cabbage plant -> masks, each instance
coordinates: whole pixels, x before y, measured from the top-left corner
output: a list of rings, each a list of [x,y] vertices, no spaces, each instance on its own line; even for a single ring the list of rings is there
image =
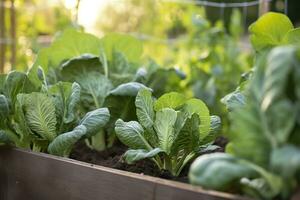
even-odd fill
[[[130,148],[124,155],[124,160],[129,164],[133,163],[146,158],[150,159],[162,170],[168,170],[173,176],[178,176],[184,167],[198,155],[208,150],[212,150],[218,148],[212,144],[216,136],[216,132],[220,125],[220,119],[216,116],[210,116],[209,111],[204,103],[198,99],[187,99],[185,96],[175,92],[167,93],[156,100],[152,96],[152,91],[145,89],[139,91],[135,101],[136,113],[138,121],[133,121],[125,122],[121,119],[117,120],[115,126],[116,135],[120,141]]]
[[[224,191],[229,191],[233,189],[258,199],[290,199],[292,195],[299,186],[300,180],[300,125],[299,121],[300,111],[300,69],[300,48],[298,39],[300,35],[299,29],[294,29],[292,24],[285,15],[274,13],[268,13],[250,27],[252,43],[257,52],[256,65],[251,76],[234,92],[228,95],[222,100],[230,111],[231,130],[228,134],[230,141],[226,149],[227,154],[221,153],[207,155],[197,158],[190,168],[189,177],[191,183],[207,188]]]
[[[80,119],[77,114],[81,88],[78,83],[59,82],[50,86],[47,85],[43,71],[39,69],[39,77],[42,82],[42,89],[37,91],[36,88],[25,73],[15,71],[11,72],[4,78],[1,86],[0,103],[0,114],[1,118],[0,127],[0,143],[7,143],[18,147],[30,149],[41,152],[48,152],[55,155],[68,156],[74,144],[80,139],[90,137],[98,132],[109,121],[110,115],[107,108],[96,109],[90,112],[86,113],[84,117]]]

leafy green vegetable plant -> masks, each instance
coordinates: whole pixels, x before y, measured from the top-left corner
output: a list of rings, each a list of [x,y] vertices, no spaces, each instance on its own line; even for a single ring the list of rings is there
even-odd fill
[[[48,152],[55,155],[68,156],[74,144],[80,139],[90,137],[95,134],[109,121],[110,114],[107,108],[101,108],[88,112],[80,121],[77,115],[80,98],[80,87],[78,83],[59,82],[53,85],[49,86],[44,81],[45,76],[42,70],[39,68],[39,78],[44,82],[40,91],[36,91],[33,83],[29,80],[28,76],[24,73],[14,71],[9,73],[1,86],[3,92],[0,96],[1,119],[0,126],[0,143],[9,143],[18,147],[31,149],[35,151]]]
[[[117,118],[121,117],[125,120],[132,120],[136,119],[134,108],[134,99],[138,91],[148,85],[152,87],[160,93],[164,92],[180,82],[181,78],[179,74],[173,69],[159,69],[155,63],[151,62],[145,67],[140,67],[140,61],[142,53],[142,43],[138,40],[131,36],[115,33],[107,35],[100,39],[92,35],[71,30],[66,30],[54,40],[50,47],[41,50],[35,63],[29,72],[29,79],[41,87],[37,73],[40,65],[46,73],[46,82],[51,85],[55,84],[59,81],[76,82],[81,86],[81,93],[79,103],[79,117],[83,117],[86,112],[104,107],[108,107],[112,110],[110,120],[107,125],[96,134],[86,140],[87,145],[92,149],[103,150],[113,144],[115,136],[113,127]]]
[[[152,92],[147,89],[143,89],[137,94],[135,102],[136,110],[138,121],[125,122],[121,119],[116,120],[115,127],[116,134],[120,141],[130,148],[124,155],[125,161],[130,164],[143,159],[148,158],[155,162],[159,169],[164,170],[168,170],[173,176],[178,176],[183,168],[198,155],[208,150],[211,150],[218,147],[211,145],[216,135],[216,131],[220,125],[220,119],[216,116],[210,116],[209,111],[204,103],[198,99],[187,99],[181,94],[173,92],[165,94],[156,100],[152,96]]]
[[[260,51],[267,48],[271,48],[280,45],[295,44],[299,44],[300,40],[300,28],[295,28],[290,20],[286,15],[278,13],[270,12],[265,14],[256,22],[252,24],[249,28],[251,34],[250,39],[253,46],[256,51]]]
[[[277,22],[283,23],[290,24],[286,17],[280,14],[270,13],[265,15],[249,28],[253,29],[260,24],[268,20],[268,31],[254,33],[255,40],[252,40],[254,47],[262,47],[261,44],[266,43],[262,46],[270,48],[259,50],[255,67],[252,74],[247,81],[243,83],[240,88],[223,99],[230,111],[229,115],[231,123],[231,130],[228,135],[230,140],[226,150],[228,154],[213,154],[200,157],[193,163],[190,169],[189,176],[191,183],[200,185],[206,188],[221,190],[237,190],[259,199],[271,199],[275,198],[284,199],[289,199],[296,188],[299,187],[300,159],[299,119],[300,109],[299,105],[300,97],[299,92],[300,84],[300,49],[299,45],[282,46],[271,49],[269,45],[278,45],[264,38],[273,34],[273,36],[280,26]]]

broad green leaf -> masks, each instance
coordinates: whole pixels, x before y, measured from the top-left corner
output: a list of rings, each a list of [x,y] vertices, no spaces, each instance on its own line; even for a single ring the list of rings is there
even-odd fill
[[[158,99],[157,100],[154,105],[154,110],[157,111],[162,110],[164,108],[170,108],[175,109],[180,107],[184,104],[186,100],[185,96],[179,93],[175,92],[171,92],[163,95]]]
[[[207,107],[204,102],[198,99],[190,99],[185,103],[184,108],[184,110],[189,113],[190,116],[194,114],[195,113],[199,116],[200,120],[199,130],[200,132],[200,140],[202,137],[202,139],[206,137],[209,134],[210,130],[210,116],[209,111]]]
[[[41,86],[41,82],[39,80],[37,75],[37,71],[39,66],[43,68],[44,72],[47,74],[53,68],[59,67],[62,62],[73,58],[81,56],[83,54],[89,54],[98,55],[100,51],[100,40],[96,37],[90,34],[77,31],[73,29],[67,29],[62,33],[58,35],[50,46],[50,47],[40,50],[36,60],[33,65],[29,71],[29,79],[35,84],[33,85]]]
[[[144,149],[130,150],[126,151],[124,155],[123,156],[125,159],[126,163],[131,164],[132,164],[140,160],[147,158],[151,158],[157,155],[162,152],[164,151],[160,150],[162,149],[156,148],[149,151]]]
[[[177,117],[177,113],[175,110],[168,108],[163,108],[163,109],[157,112],[156,113],[155,123],[154,127],[156,131],[158,138],[159,143],[159,147],[168,154],[171,152],[171,148],[175,140],[175,132],[174,128],[176,121]]]
[[[222,153],[215,153],[211,154],[203,155],[197,158],[192,164],[189,173],[189,179],[192,184],[196,185],[200,185],[205,188],[224,191],[233,185],[238,184],[241,179],[245,177],[250,178],[254,178],[258,176],[256,172],[251,168],[245,164],[241,162],[236,158],[230,155]]]
[[[153,95],[156,97],[160,97],[161,96],[167,92],[175,91],[177,92],[181,92],[182,90],[181,86],[180,85],[181,81],[186,78],[185,74],[178,70],[173,68],[166,69],[159,66],[158,66],[154,63],[152,67],[151,66],[147,68],[147,73],[144,81],[142,81],[144,84],[153,89],[154,93]]]
[[[263,109],[267,109],[270,104],[276,99],[281,98],[285,93],[287,85],[287,80],[289,79],[289,75],[293,69],[298,64],[295,59],[296,52],[296,48],[292,46],[286,46],[282,47],[277,47],[271,51],[268,57],[267,67],[265,73],[265,80],[263,88],[264,95],[262,105]]]
[[[55,107],[51,97],[41,93],[37,93],[33,92],[35,93],[28,94],[25,96],[25,106],[24,104],[25,115],[26,121],[31,130],[38,134],[39,135],[44,139],[51,141],[57,136],[56,131],[56,122]]]
[[[296,178],[296,173],[300,171],[300,148],[292,145],[286,145],[284,146],[274,150],[272,153],[271,158],[271,166],[275,173],[279,173],[281,175],[285,178]]]
[[[9,104],[7,98],[3,95],[0,94],[0,116],[1,120],[3,120],[9,116],[10,109],[9,108]],[[1,125],[1,121],[0,123]]]
[[[292,44],[298,44],[299,46],[300,42],[300,28],[296,28],[294,29],[289,31],[287,34],[285,39],[287,40],[287,43]]]
[[[86,129],[86,133],[88,137],[93,135],[100,131],[101,129],[102,128],[108,123],[110,116],[109,110],[106,108],[101,108],[94,110],[87,113],[82,119],[79,124],[85,126],[87,130]]]
[[[114,52],[113,54],[112,61],[109,62],[108,67],[108,76],[112,81],[115,86],[117,86],[123,83],[129,82],[134,80],[135,74],[137,70],[138,65],[133,64],[128,62],[127,58],[122,53],[118,52]]]
[[[96,37],[90,34],[77,31],[73,29],[67,29],[61,34],[56,37],[54,41],[49,48],[48,53],[48,61],[50,65],[54,67],[58,67],[61,62],[68,59],[80,56],[87,53],[97,55],[100,53],[100,40]]]
[[[112,60],[113,53],[114,51],[123,53],[130,62],[138,62],[143,52],[143,50],[142,43],[134,37],[127,35],[115,33],[111,33],[101,38],[101,47],[103,48],[108,60]]]
[[[152,94],[149,90],[145,89],[139,91],[135,101],[136,108],[136,112],[138,119],[142,126],[146,128],[148,130],[153,130],[152,128],[154,124],[154,112],[153,108],[154,106],[154,102],[152,98]]]
[[[221,120],[219,116],[212,115],[211,117],[210,115],[210,131],[208,135],[204,138],[200,138],[201,140],[201,145],[209,144],[210,143],[214,142],[217,137],[218,137],[221,130],[221,124],[222,126]]]
[[[201,156],[196,159],[191,166],[189,173],[189,179],[191,183],[196,185],[200,185],[205,188],[224,191],[230,188],[234,187],[238,189],[241,188],[244,193],[248,193],[248,195],[261,199],[272,199],[278,195],[282,186],[282,181],[279,177],[268,172],[264,169],[245,160],[240,159],[232,156],[228,154],[220,153],[214,153]]]
[[[99,73],[93,72],[92,72],[84,74],[76,79],[80,85],[82,89],[81,92],[81,101],[84,107],[89,109],[93,109],[102,107],[106,98],[110,91],[113,87],[111,81],[108,79],[103,75]]]
[[[291,73],[298,67],[299,63],[295,60],[296,54],[296,48],[288,46],[289,47],[278,47],[272,50],[269,56],[265,73],[265,80],[263,86],[263,90],[262,109],[265,113],[267,117],[266,120],[268,124],[269,130],[275,137],[277,142],[282,143],[286,142],[294,126],[296,119],[297,111],[293,102],[287,98],[291,95],[286,93],[290,88],[289,82],[291,78]]]
[[[250,37],[251,42],[254,48],[258,51],[262,50],[262,49],[275,46],[284,44],[285,43],[284,39],[287,33],[294,28],[292,23],[286,15],[278,13],[269,12],[261,17],[253,24],[249,27],[249,30],[251,34]]]
[[[259,103],[253,96],[249,96],[247,104],[243,107],[235,110],[230,114],[230,118],[232,123],[231,130],[228,135],[231,142],[231,153],[241,158],[248,160],[261,166],[267,167],[269,162],[269,157],[271,149],[273,137],[272,135],[266,127],[268,127],[265,116],[262,112]]]
[[[236,108],[238,108],[246,104],[245,100],[246,101],[244,94],[240,93],[242,92],[236,91],[227,95],[223,98],[221,100],[222,103],[226,105],[228,111],[232,111]]]
[[[130,96],[135,97],[141,89],[147,89],[151,91],[151,89],[140,83],[136,82],[128,82],[130,83],[125,83],[120,85],[116,88],[111,91],[110,93],[111,95],[124,96]]]
[[[88,54],[84,54],[79,57],[74,58],[64,63],[62,66],[61,74],[62,74],[64,80],[73,82],[76,81],[81,87],[81,102],[83,107],[87,110],[91,110],[102,107],[105,99],[109,92],[113,87],[111,81],[107,77],[103,75],[103,70],[99,61],[99,58],[93,55]]]
[[[71,131],[66,133],[64,133],[58,136],[49,144],[48,148],[48,152],[53,155],[68,157],[71,152],[72,148],[77,141],[81,139],[85,134],[86,136],[87,131],[86,127],[83,125],[79,125]]]
[[[4,85],[5,93],[6,95],[10,100],[13,106],[14,102],[15,103],[17,96],[18,93],[27,93],[33,91],[33,87],[28,78],[26,74],[22,72],[12,71],[7,76]]]
[[[148,150],[152,149],[151,147],[146,140],[144,136],[144,130],[142,126],[139,123],[135,121],[125,122],[121,119],[118,119],[115,124],[115,131],[117,136],[119,140],[130,148],[133,149],[143,149]]]
[[[97,56],[89,54],[83,54],[77,57],[74,57],[61,64],[61,70],[60,72],[63,80],[68,81],[77,81],[78,77],[82,77],[83,76],[86,78],[93,73],[97,72],[97,74],[101,73],[102,75],[104,74],[104,70]]]
[[[109,133],[113,133],[116,120],[120,118],[126,121],[135,120],[136,118],[135,98],[139,91],[139,90],[143,89],[147,89],[151,90],[152,89],[148,88],[142,84],[134,82],[130,82],[130,83],[123,84],[112,90],[105,100],[104,105],[106,107],[110,110],[111,115],[111,119],[108,125],[107,129]]]

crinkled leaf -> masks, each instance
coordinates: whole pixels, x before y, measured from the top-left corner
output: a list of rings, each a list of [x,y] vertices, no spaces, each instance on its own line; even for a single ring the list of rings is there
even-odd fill
[[[168,108],[163,108],[163,109],[157,112],[156,113],[155,123],[154,127],[156,131],[160,148],[166,152],[168,155],[171,151],[171,148],[175,140],[175,132],[174,128],[176,121],[177,117],[177,113],[175,110]]]
[[[64,116],[64,121],[65,123],[69,123],[75,120],[76,118],[76,108],[80,101],[80,94],[81,88],[79,84],[75,82],[72,84],[72,88],[71,93],[67,100],[66,105],[67,103],[67,111]]]
[[[119,140],[130,148],[133,149],[143,149],[147,150],[151,149],[148,143],[145,138],[144,134],[144,130],[142,126],[137,122],[135,121],[125,122],[121,119],[118,119],[115,124],[115,131],[117,136]]]
[[[64,133],[58,136],[49,144],[48,148],[48,152],[53,155],[62,156],[68,157],[75,143],[83,137],[87,132],[87,128],[83,125],[79,125],[71,131],[66,133]]]
[[[30,93],[32,94],[28,94],[24,97],[26,98],[24,107],[25,109],[25,113],[26,121],[31,130],[38,134],[39,135],[43,138],[48,140],[51,141],[57,136],[56,131],[56,122],[55,107],[51,97],[41,93]]]
[[[172,154],[175,155],[181,151],[184,151],[189,153],[192,152],[197,151],[195,150],[199,147],[200,141],[199,128],[199,124],[200,122],[199,117],[197,114],[193,114],[191,117],[186,120],[184,125],[177,136],[176,137],[174,143],[172,147]]]
[[[171,92],[163,95],[159,98],[157,100],[154,105],[154,109],[155,111],[159,111],[165,108],[170,108],[175,109],[180,107],[184,104],[186,100],[185,96],[179,93],[175,92]]]
[[[68,124],[75,121],[76,119],[76,106],[79,104],[80,100],[80,89],[81,89],[78,83],[74,82],[73,84],[66,82],[59,82],[49,88],[49,93],[53,96],[56,110],[56,114],[57,120],[60,126],[64,126],[61,124]]]
[[[160,148],[156,148],[149,151],[144,149],[130,150],[126,151],[124,155],[123,156],[127,164],[132,164],[140,160],[147,158],[151,158],[157,155],[162,152],[163,152]]]
[[[21,142],[26,141],[24,142],[28,141],[28,138],[34,137],[39,138],[41,137],[37,134],[34,134],[29,127],[25,116],[25,109],[26,103],[27,97],[26,99],[26,94],[19,94],[18,93],[16,102],[14,106],[15,106],[15,113],[19,113],[16,115],[14,115],[14,119],[16,123],[15,126],[15,130],[19,137],[19,139]]]
[[[112,60],[108,63],[108,76],[112,81],[115,86],[119,85],[123,83],[129,82],[134,80],[135,75],[137,68],[137,66],[131,63],[129,63],[127,59],[123,53],[114,51],[113,54]]]
[[[146,132],[145,136],[147,140],[152,145],[156,145],[157,143],[157,136],[154,130],[154,122],[155,114],[153,109],[154,105],[154,101],[152,97],[152,92],[147,89],[142,89],[144,90],[140,90],[137,96],[135,101],[136,109],[136,114],[138,119],[141,124],[146,130]]]
[[[87,113],[82,119],[79,124],[85,126],[87,130],[86,131],[87,137],[91,136],[97,133],[98,132],[108,123],[110,116],[109,110],[106,108],[101,108],[94,110]]]
[[[138,119],[142,126],[146,128],[148,131],[149,129],[151,130],[154,124],[154,109],[153,111],[154,102],[152,98],[152,94],[149,90],[145,89],[139,91],[135,101],[136,108],[136,112]]]
[[[91,72],[84,75],[80,76],[77,80],[80,85],[81,85],[82,89],[81,101],[82,101],[84,107],[91,109],[99,108],[103,106],[105,99],[109,93],[109,92],[113,87],[111,81],[108,79],[103,75],[99,73],[93,72]]]

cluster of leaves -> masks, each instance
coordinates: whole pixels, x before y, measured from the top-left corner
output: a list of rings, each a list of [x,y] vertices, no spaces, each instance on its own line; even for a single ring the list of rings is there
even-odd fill
[[[13,71],[7,75],[1,75],[0,90],[0,114],[1,118],[0,127],[0,143],[11,143],[18,147],[30,149],[41,152],[48,152],[55,155],[68,156],[74,144],[80,139],[84,137],[89,137],[95,134],[97,130],[106,125],[110,116],[107,108],[96,109],[88,113],[80,120],[77,115],[78,110],[77,108],[80,98],[80,87],[77,83],[59,82],[51,86],[45,85],[40,90],[36,91],[34,85],[25,73]],[[43,72],[40,68],[41,80],[43,80]]]
[[[133,37],[127,35],[117,34],[109,34],[100,39],[92,35],[69,29],[59,35],[49,47],[40,51],[37,60],[29,72],[29,79],[38,85],[39,79],[37,75],[38,67],[41,66],[47,75],[46,82],[49,84],[54,84],[58,81],[77,82],[81,87],[81,93],[79,105],[79,116],[83,116],[86,112],[103,107],[107,107],[110,111],[111,115],[110,121],[104,129],[97,131],[99,133],[85,141],[92,149],[102,150],[113,144],[114,140],[114,124],[116,119],[121,117],[127,120],[135,119],[134,98],[139,90],[148,86],[155,89],[157,96],[171,89],[180,89],[179,83],[185,76],[175,69],[164,69],[160,67],[152,61],[144,66],[140,66],[140,62],[143,48],[141,42]]]
[[[300,109],[299,105],[300,97],[299,89],[300,61],[299,29],[294,29],[288,18],[282,14],[268,13],[260,18],[257,22],[250,26],[251,38],[252,43],[257,52],[256,64],[250,77],[234,92],[225,97],[223,101],[230,111],[231,130],[229,134],[230,141],[226,150],[228,154],[218,153],[200,157],[192,164],[189,175],[190,181],[194,184],[198,184],[204,187],[219,190],[230,190],[234,189],[259,199],[270,199],[275,198],[288,199],[300,183],[300,152],[299,123]],[[277,45],[285,45],[277,47]]]
[[[212,150],[217,147],[212,145],[218,129],[220,125],[220,118],[216,116],[210,116],[209,111],[205,104],[200,99],[186,99],[185,96],[174,92],[164,94],[156,100],[152,96],[152,92],[146,89],[139,91],[135,101],[136,113],[139,122],[135,121],[125,122],[121,119],[117,120],[115,126],[116,134],[120,141],[130,148],[124,155],[125,161],[130,164],[146,158],[153,160],[160,169],[168,170],[173,176],[178,176],[185,165],[195,158],[198,155],[208,150]]]

